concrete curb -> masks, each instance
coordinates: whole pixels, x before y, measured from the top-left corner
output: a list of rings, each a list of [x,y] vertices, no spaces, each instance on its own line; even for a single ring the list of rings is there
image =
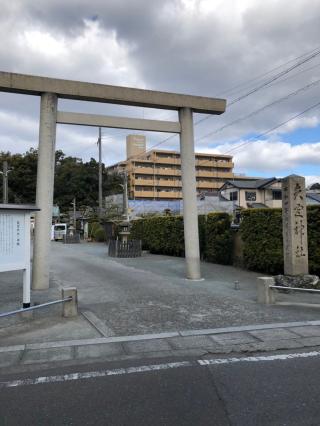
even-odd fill
[[[19,364],[24,365],[28,364],[76,360],[90,358],[101,358],[135,356],[146,356],[179,355],[183,351],[198,352],[202,354],[211,353],[249,352],[307,347],[320,345],[320,321],[306,321],[230,327],[196,330],[192,330],[128,336],[120,336],[37,343],[0,347],[0,368]]]

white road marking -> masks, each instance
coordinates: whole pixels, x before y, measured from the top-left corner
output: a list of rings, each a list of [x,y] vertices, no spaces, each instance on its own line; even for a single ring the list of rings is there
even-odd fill
[[[313,351],[311,352],[303,353],[283,354],[263,356],[240,357],[238,358],[235,357],[231,358],[214,359],[206,360],[199,360],[197,361],[199,365],[204,366],[208,365],[229,364],[243,362],[252,362],[271,361],[275,361],[292,359],[303,358],[315,357],[320,355],[320,351]]]
[[[118,369],[84,372],[72,373],[63,375],[49,376],[44,376],[35,378],[31,378],[4,382],[0,382],[0,389],[2,388],[15,387],[29,385],[34,385],[48,383],[64,382],[68,381],[86,379],[101,377],[122,375],[129,374],[172,369],[183,367],[189,367],[195,364],[191,362],[187,361],[177,362],[161,364],[139,366],[137,367],[120,368]]]
[[[130,374],[173,369],[185,367],[216,365],[240,363],[280,361],[294,359],[315,357],[320,355],[320,351],[311,351],[313,352],[297,353],[262,356],[239,357],[202,360],[176,362],[123,368],[106,370],[72,373],[63,375],[49,376],[45,376],[4,382],[0,382],[0,388],[7,388],[48,383],[53,383],[87,379],[102,377],[122,375]]]

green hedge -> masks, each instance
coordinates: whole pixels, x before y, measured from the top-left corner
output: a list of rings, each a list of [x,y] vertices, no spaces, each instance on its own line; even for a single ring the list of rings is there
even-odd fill
[[[282,209],[250,209],[242,211],[241,231],[241,235],[243,242],[243,264],[247,269],[259,271],[271,274],[283,273],[283,254],[282,231]]]
[[[157,216],[138,220],[133,222],[131,230],[131,239],[141,239],[143,249],[148,250],[152,253],[179,256],[184,256],[184,250],[183,219],[179,216]]]
[[[242,211],[241,234],[244,245],[243,250],[243,264],[248,269],[271,274],[283,273],[283,252],[282,229],[282,209],[251,209]],[[316,206],[307,206],[308,233],[309,261],[310,273],[320,274],[320,207]]]
[[[232,242],[231,227],[230,229],[231,222],[229,214],[225,213],[210,213],[207,217],[205,229],[206,242],[205,253],[204,259],[208,261],[214,263],[225,264],[232,264]]]
[[[310,272],[320,276],[320,207],[316,206],[308,206],[307,210],[308,220],[308,244],[309,260],[309,264]]]
[[[270,274],[283,273],[282,213],[281,209],[251,209],[242,211],[242,218],[240,230],[243,243],[243,266],[248,269]],[[152,253],[179,256],[184,256],[184,245],[183,218],[179,216],[157,216],[138,220],[133,222],[131,238],[142,240],[143,249],[148,250]],[[199,216],[199,229],[200,251],[202,259],[215,263],[226,264],[232,264],[232,232],[230,228],[230,216],[226,213],[213,213]],[[308,216],[308,231],[309,263],[310,273],[320,275],[320,206],[308,206],[307,210]]]
[[[157,216],[133,221],[131,232],[131,239],[141,239],[143,249],[148,250],[152,253],[179,256],[184,256],[184,241],[183,218],[180,216]],[[231,264],[232,252],[232,243],[230,227],[230,218],[228,214],[224,213],[212,213],[207,216],[201,215],[198,217],[199,229],[200,253],[202,258],[212,262],[227,264]]]

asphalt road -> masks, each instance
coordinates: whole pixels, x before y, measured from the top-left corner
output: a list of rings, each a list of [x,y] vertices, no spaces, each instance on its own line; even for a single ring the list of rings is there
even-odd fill
[[[284,359],[279,359],[279,353],[255,357],[249,357],[245,360],[232,359],[210,365],[202,365],[196,360],[141,360],[135,362],[94,364],[34,371],[1,377],[0,386],[0,426],[39,425],[114,425],[129,426],[214,425],[220,426],[229,425],[245,426],[284,425],[320,425],[320,403],[319,386],[320,380],[319,353],[305,358],[287,358],[287,354],[283,355]],[[37,383],[39,376],[46,377],[39,380],[46,383]],[[156,370],[154,366],[160,364],[162,369]],[[172,364],[180,361],[185,361],[185,364]],[[92,372],[84,377],[83,372]],[[23,381],[13,383],[17,378]]]

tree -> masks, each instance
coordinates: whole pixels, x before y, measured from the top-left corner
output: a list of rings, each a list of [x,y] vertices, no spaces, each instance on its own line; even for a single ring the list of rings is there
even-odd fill
[[[3,161],[7,161],[9,166],[12,170],[9,175],[8,180],[9,180],[8,189],[8,201],[15,203],[34,203],[36,196],[36,185],[37,163],[37,150],[32,148],[24,154],[10,154],[10,152],[0,152],[0,164],[2,165]],[[2,180],[1,182],[1,193],[2,191]]]
[[[59,205],[61,211],[65,212],[70,209],[70,204],[75,197],[78,205],[93,207],[98,207],[98,176],[99,164],[95,159],[91,158],[89,162],[84,162],[80,159],[75,157],[67,156],[59,149],[55,155],[55,176],[54,203]],[[9,175],[9,202],[20,203],[35,203],[36,199],[36,191],[37,159],[38,153],[36,149],[31,149],[23,154],[12,154],[9,152],[0,152],[0,168],[3,161],[8,161],[8,165],[12,170]],[[121,192],[121,175],[107,173],[103,164],[103,171],[104,175],[103,184],[103,194],[108,195]],[[2,181],[0,178],[0,190],[2,194]]]
[[[320,183],[315,183],[310,186],[310,190],[320,190]]]

